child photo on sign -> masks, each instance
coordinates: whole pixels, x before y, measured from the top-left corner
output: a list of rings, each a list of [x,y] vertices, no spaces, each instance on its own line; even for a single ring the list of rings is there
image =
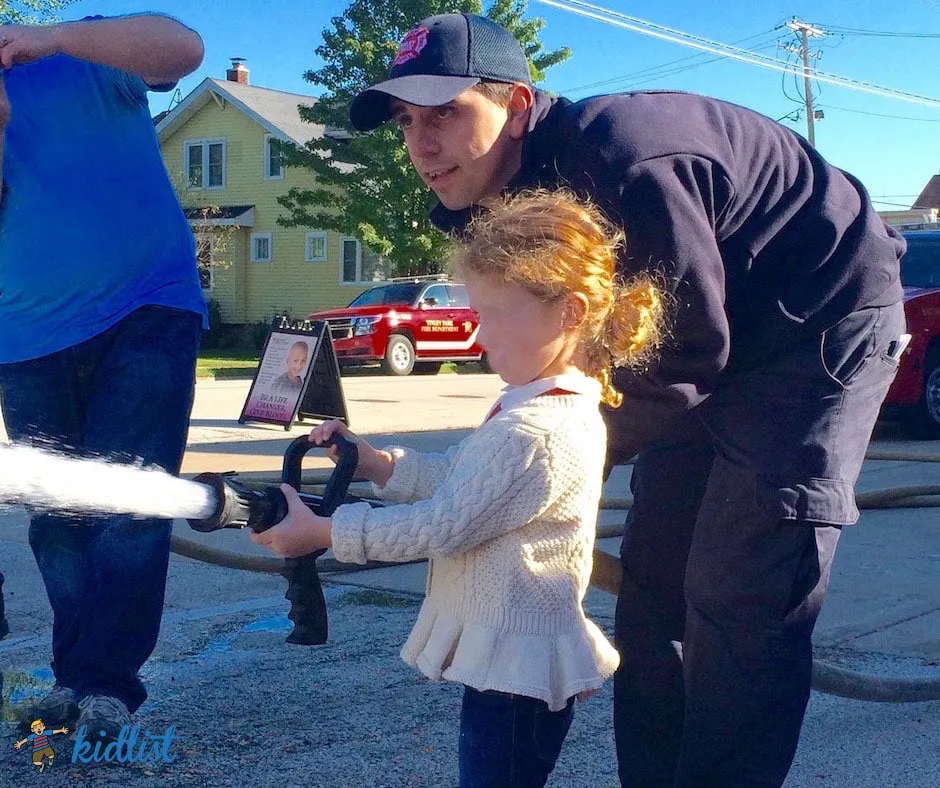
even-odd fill
[[[271,386],[272,392],[291,394],[298,394],[302,389],[309,356],[309,347],[307,341],[299,340],[291,345],[286,362],[286,370],[274,380]]]
[[[316,345],[315,338],[302,337],[295,333],[272,331],[267,342],[242,418],[285,424],[292,421],[301,396],[313,353],[310,348]]]

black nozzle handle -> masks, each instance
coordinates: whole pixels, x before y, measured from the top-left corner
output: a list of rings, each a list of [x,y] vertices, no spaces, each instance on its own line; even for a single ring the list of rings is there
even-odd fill
[[[358,463],[358,448],[357,444],[339,435],[335,434],[318,447],[324,448],[331,445],[336,446],[338,453],[338,460],[333,472],[326,483],[320,507],[316,513],[322,516],[330,516],[343,501],[354,476]],[[301,436],[292,441],[285,452],[282,469],[282,481],[299,491],[301,486],[302,460],[306,453],[319,445],[310,442],[307,437]]]
[[[287,639],[288,643],[304,645],[319,645],[325,643],[328,637],[328,617],[322,586],[316,568],[316,559],[326,551],[321,549],[310,555],[286,560],[284,574],[288,582],[286,597],[292,604],[288,616],[295,626]],[[327,482],[321,502],[315,513],[321,516],[330,516],[343,501],[358,464],[358,445],[341,436],[333,435],[323,446],[336,445],[339,455],[336,467]],[[285,454],[282,471],[282,481],[299,491],[301,483],[301,465],[303,457],[317,445],[310,442],[305,435],[292,441]]]
[[[316,566],[316,559],[326,551],[319,550],[307,556],[286,559],[283,574],[289,584],[284,597],[291,603],[288,617],[294,624],[293,631],[285,638],[288,643],[302,645],[320,645],[326,643],[328,638],[328,617],[324,594]]]

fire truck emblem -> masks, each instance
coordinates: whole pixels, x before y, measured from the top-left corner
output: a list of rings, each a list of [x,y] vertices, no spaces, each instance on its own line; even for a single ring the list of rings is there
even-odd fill
[[[428,29],[421,26],[414,27],[406,34],[392,63],[393,68],[402,65],[413,59],[417,58],[426,45],[429,33]]]

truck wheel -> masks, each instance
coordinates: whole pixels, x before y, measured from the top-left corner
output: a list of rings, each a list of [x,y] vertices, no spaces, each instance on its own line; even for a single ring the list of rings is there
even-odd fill
[[[405,335],[395,334],[389,337],[382,366],[386,373],[399,376],[406,376],[411,373],[415,365],[415,350],[413,344]]]
[[[917,431],[916,437],[927,439],[935,439],[940,438],[940,348],[934,348],[928,355],[925,363],[924,376],[924,390],[919,409]]]
[[[482,372],[487,373],[493,373],[493,370],[489,363],[488,358],[486,353],[484,352],[481,356],[479,363]]]
[[[414,366],[413,373],[417,375],[436,375],[439,373],[442,366],[442,362],[417,362]]]

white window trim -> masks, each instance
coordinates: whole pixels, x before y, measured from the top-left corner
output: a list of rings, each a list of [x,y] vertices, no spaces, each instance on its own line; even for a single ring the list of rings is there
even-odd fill
[[[314,263],[326,262],[328,258],[328,233],[324,231],[312,231],[305,234],[304,248],[305,262]],[[311,241],[313,238],[323,239],[323,257],[314,257],[311,253],[312,248]]]
[[[273,176],[269,175],[270,169],[271,145],[270,145],[271,140],[279,140],[280,138],[273,134],[264,134],[263,177],[264,180],[283,180],[285,176],[285,168],[282,163],[280,175]]]
[[[226,189],[227,175],[227,142],[225,138],[184,139],[183,146],[183,169],[186,186],[190,190],[208,190],[218,191]],[[218,186],[207,186],[209,175],[209,144],[222,144],[222,184]],[[190,184],[189,169],[189,149],[196,146],[203,146],[203,181],[201,186],[194,186]]]
[[[273,234],[269,232],[258,232],[250,234],[250,248],[249,252],[250,262],[261,263],[268,263],[273,262]],[[264,238],[268,239],[268,248],[269,256],[266,258],[258,258],[256,255],[256,246],[255,241]]]
[[[202,290],[205,293],[211,294],[215,288],[214,266],[215,260],[215,236],[210,233],[197,233],[196,238],[197,250],[200,243],[208,243],[209,247],[209,284],[208,288],[203,287]]]
[[[340,286],[355,287],[361,287],[363,283],[360,280],[362,272],[362,244],[357,238],[343,235],[340,240],[339,279]],[[344,251],[346,241],[352,241],[356,243],[356,281],[346,281],[344,278],[344,270],[345,258]]]

